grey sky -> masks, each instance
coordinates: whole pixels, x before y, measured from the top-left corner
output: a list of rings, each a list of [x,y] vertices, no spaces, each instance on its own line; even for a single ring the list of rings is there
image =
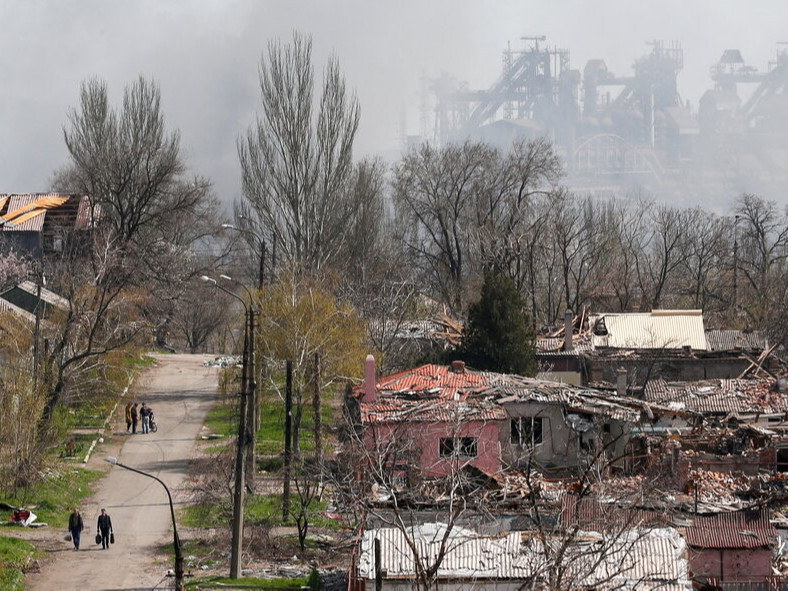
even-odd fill
[[[0,192],[45,191],[53,170],[67,161],[61,132],[69,107],[76,104],[80,81],[94,75],[107,79],[114,102],[120,97],[124,85],[140,74],[154,77],[160,85],[168,124],[181,129],[183,151],[192,170],[213,179],[219,196],[228,202],[239,195],[240,185],[235,140],[250,125],[258,108],[257,64],[269,38],[288,38],[294,28],[313,35],[315,64],[321,69],[330,51],[337,53],[349,85],[357,90],[363,113],[357,141],[357,155],[380,154],[391,156],[399,149],[399,130],[405,113],[409,133],[419,133],[419,91],[422,72],[432,77],[444,72],[484,89],[500,74],[501,52],[509,41],[518,48],[520,36],[546,34],[550,43],[570,50],[572,68],[582,69],[588,58],[603,58],[612,72],[627,75],[634,60],[648,51],[647,40],[681,41],[686,65],[678,81],[681,94],[695,106],[703,91],[710,87],[708,70],[726,48],[739,48],[748,64],[764,69],[775,52],[775,41],[788,41],[788,3],[781,0],[759,1],[626,0],[566,1],[399,0],[281,1],[140,1],[94,0],[72,1],[0,0]]]

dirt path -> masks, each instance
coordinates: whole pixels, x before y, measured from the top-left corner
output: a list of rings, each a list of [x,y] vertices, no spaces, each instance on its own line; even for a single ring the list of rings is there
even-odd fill
[[[171,578],[162,583],[168,568],[172,568],[172,560],[163,561],[156,547],[172,542],[171,517],[166,493],[161,484],[151,479],[115,466],[100,483],[98,494],[81,508],[86,527],[80,551],[74,551],[71,544],[62,540],[62,532],[51,530],[42,534],[59,537],[60,542],[51,549],[40,573],[27,575],[26,589],[33,591],[67,590],[92,591],[126,591],[166,587]],[[120,462],[154,475],[165,482],[173,495],[176,509],[180,506],[177,490],[186,477],[189,460],[206,414],[215,397],[217,381],[216,370],[202,366],[206,356],[186,355],[163,355],[158,358],[159,364],[146,373],[138,390],[138,401],[148,403],[154,410],[159,429],[156,433],[125,436],[125,423],[116,434],[125,438],[119,451],[98,447],[93,461],[101,462],[108,454],[117,455]],[[106,508],[111,517],[116,536],[116,544],[106,551],[94,543],[97,516],[101,507]]]

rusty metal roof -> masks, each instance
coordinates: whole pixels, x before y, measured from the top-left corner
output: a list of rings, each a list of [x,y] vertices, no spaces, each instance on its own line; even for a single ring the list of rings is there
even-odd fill
[[[701,310],[654,310],[649,313],[609,313],[589,315],[589,325],[592,335],[593,348],[656,349],[679,349],[688,346],[695,350],[708,350]]]
[[[581,497],[570,494],[564,494],[561,501],[560,523],[565,529],[577,524],[581,530],[600,531],[607,531],[613,528],[626,528],[639,529],[666,526],[672,521],[664,514],[660,512],[621,506],[617,503],[602,503],[597,498]]]
[[[725,513],[711,516],[694,516],[692,525],[686,528],[686,539],[689,546],[700,548],[750,548],[767,547],[776,539],[778,535],[776,530],[769,520],[768,511],[754,510]]]

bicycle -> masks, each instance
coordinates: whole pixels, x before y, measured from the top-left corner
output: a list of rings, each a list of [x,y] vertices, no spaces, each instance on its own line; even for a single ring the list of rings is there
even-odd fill
[[[157,424],[153,417],[154,416],[150,416],[149,421],[149,431],[152,432],[156,432],[158,428]]]

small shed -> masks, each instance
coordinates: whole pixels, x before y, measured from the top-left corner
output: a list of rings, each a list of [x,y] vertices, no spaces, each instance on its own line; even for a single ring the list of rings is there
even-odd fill
[[[686,531],[686,539],[689,550],[691,572],[695,580],[706,581],[712,579],[724,583],[764,581],[772,575],[772,548],[779,534],[769,520],[768,512],[761,510],[749,510],[706,516],[696,516]]]

